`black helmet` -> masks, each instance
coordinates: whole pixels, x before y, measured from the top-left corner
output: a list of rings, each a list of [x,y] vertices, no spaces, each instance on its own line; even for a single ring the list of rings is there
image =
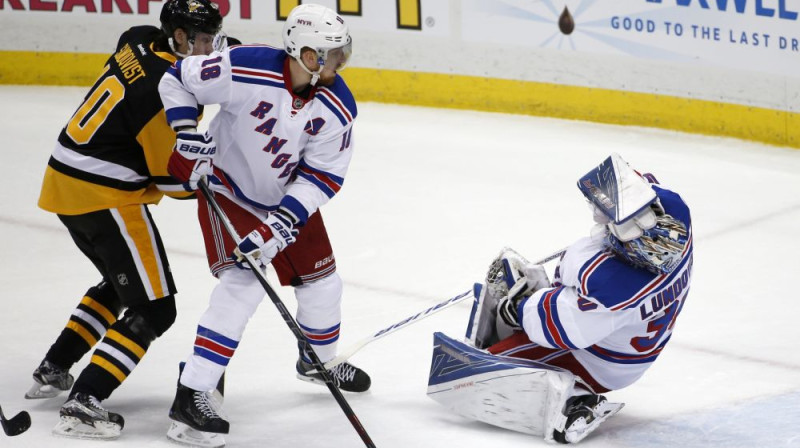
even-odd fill
[[[162,9],[160,16],[160,20],[162,25],[162,29],[168,38],[172,38],[174,31],[178,28],[182,28],[189,36],[191,40],[197,32],[199,32],[215,35],[220,31],[222,24],[222,18],[217,5],[208,0],[167,0]]]

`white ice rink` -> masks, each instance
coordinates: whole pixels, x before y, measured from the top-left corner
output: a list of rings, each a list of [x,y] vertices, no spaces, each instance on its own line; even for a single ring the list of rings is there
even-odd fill
[[[580,446],[589,447],[800,447],[800,295],[794,282],[800,274],[800,151],[727,139],[532,117],[361,103],[354,135],[355,155],[343,190],[323,210],[345,286],[341,347],[472,287],[499,249],[508,244],[532,260],[551,253],[588,232],[592,218],[574,182],[615,150],[638,169],[655,173],[663,185],[677,190],[692,207],[695,241],[695,268],[692,289],[669,346],[639,382],[608,397],[628,405]],[[99,275],[74,245],[56,217],[36,207],[43,172],[58,133],[82,99],[86,88],[1,87],[0,129],[4,188],[0,218],[2,281],[0,402],[7,417],[28,409],[34,424],[25,434],[11,439],[0,434],[0,447],[166,447],[167,411],[174,394],[178,362],[190,354],[197,321],[215,281],[208,273],[193,202],[166,199],[152,210],[166,245],[177,284],[179,317],[171,330],[153,344],[139,367],[104,405],[126,417],[122,438],[109,444],[53,438],[50,434],[64,398],[33,402],[22,398],[35,369],[86,289],[99,281]],[[434,330],[463,337],[469,308],[466,301],[365,347],[351,359],[371,374],[374,385],[369,393],[345,395],[379,448],[473,448],[546,446],[543,440],[456,417],[425,396]],[[231,422],[228,447],[358,447],[363,445],[326,388],[295,380],[296,342],[268,299],[251,321],[228,370],[225,407]],[[290,288],[277,290],[291,310],[296,306]],[[76,377],[88,360],[88,356],[71,371]]]

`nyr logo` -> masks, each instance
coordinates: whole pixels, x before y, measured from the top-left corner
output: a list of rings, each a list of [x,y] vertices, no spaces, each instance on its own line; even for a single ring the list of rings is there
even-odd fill
[[[182,143],[178,148],[178,151],[190,154],[205,155],[212,155],[216,153],[216,146],[210,147],[203,147],[186,143]]]

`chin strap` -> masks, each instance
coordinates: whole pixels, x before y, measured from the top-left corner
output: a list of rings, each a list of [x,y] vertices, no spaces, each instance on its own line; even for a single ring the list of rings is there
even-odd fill
[[[173,38],[168,38],[168,43],[170,47],[170,48],[174,54],[181,58],[185,58],[191,55],[193,51],[193,41],[191,40],[188,41],[188,52],[184,54],[178,51],[174,42]]]
[[[315,86],[320,77],[320,73],[324,65],[320,65],[320,69],[314,72],[307,68],[304,63],[300,58],[294,58],[299,64],[302,68],[305,71],[312,76],[310,83],[311,87]]]

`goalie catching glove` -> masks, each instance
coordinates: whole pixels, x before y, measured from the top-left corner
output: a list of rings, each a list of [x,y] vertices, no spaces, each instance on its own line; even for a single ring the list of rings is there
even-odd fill
[[[264,266],[268,265],[277,254],[295,241],[299,231],[294,227],[295,221],[290,213],[280,208],[271,214],[242,240],[234,251],[233,257],[238,264],[242,265],[246,256],[250,256],[256,260],[260,261]]]
[[[184,189],[188,191],[197,190],[199,180],[206,176],[213,174],[213,168],[212,159],[217,149],[215,143],[210,135],[199,133],[194,129],[177,132],[175,148],[169,159],[167,169],[171,176],[183,183]]]
[[[510,336],[512,332],[521,329],[521,323],[518,318],[518,308],[521,302],[540,289],[550,287],[550,281],[543,266],[531,263],[512,249],[506,248],[501,253],[493,262],[487,274],[487,288],[495,289],[494,293],[500,297],[496,310],[496,328],[497,334],[500,339]]]

